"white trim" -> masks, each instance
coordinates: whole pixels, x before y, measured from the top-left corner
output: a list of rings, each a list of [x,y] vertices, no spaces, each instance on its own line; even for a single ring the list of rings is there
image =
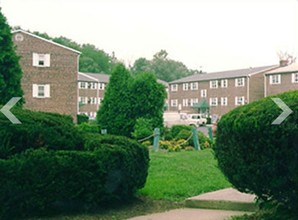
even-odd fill
[[[296,73],[292,73],[292,83],[298,83],[298,81],[295,81],[296,77],[294,76],[298,76],[298,72],[294,72]]]
[[[69,50],[78,54],[81,54],[81,52],[65,46],[52,41],[41,37],[36,35],[20,29],[18,30],[16,30],[12,31],[12,34],[21,32],[28,35],[36,38],[47,42],[52,44],[63,48]]]
[[[93,80],[97,82],[99,82],[99,80],[94,77],[93,77],[81,72],[78,72],[78,75],[81,75]],[[85,81],[83,80],[79,80],[78,78],[78,81]]]
[[[281,74],[271,74],[273,75],[269,75],[269,84],[272,85],[277,85],[281,84]],[[273,77],[277,77],[277,82],[273,82]]]
[[[250,77],[247,77],[247,103],[249,103],[250,99],[250,87],[249,89],[250,85]]]

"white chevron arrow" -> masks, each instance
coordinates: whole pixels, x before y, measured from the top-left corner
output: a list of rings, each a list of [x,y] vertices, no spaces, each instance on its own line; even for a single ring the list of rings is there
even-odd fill
[[[15,97],[11,98],[9,102],[0,109],[1,112],[14,124],[21,124],[21,122],[17,119],[15,115],[10,112],[10,109],[22,98],[20,97]]]
[[[274,125],[280,125],[293,111],[279,98],[272,98],[272,99],[278,106],[278,107],[282,109],[284,111],[271,123]]]

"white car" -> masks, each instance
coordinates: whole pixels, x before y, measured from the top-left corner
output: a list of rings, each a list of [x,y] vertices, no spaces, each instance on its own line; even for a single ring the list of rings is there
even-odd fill
[[[198,127],[202,125],[208,124],[207,123],[207,119],[201,116],[203,115],[199,114],[189,114],[188,113],[187,118],[186,120],[188,125],[190,125]]]

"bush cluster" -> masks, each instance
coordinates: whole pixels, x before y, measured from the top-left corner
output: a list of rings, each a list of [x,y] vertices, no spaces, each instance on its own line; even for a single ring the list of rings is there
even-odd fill
[[[66,116],[53,113],[35,112],[27,110],[17,109],[13,109],[13,114],[20,120],[22,124],[13,124],[2,114],[0,114],[0,158],[4,159],[10,156],[24,151],[29,148],[37,148],[44,147],[49,149],[64,150],[79,150],[83,148],[83,141],[75,127],[70,116]]]
[[[18,140],[9,139],[8,146],[12,143],[21,144],[21,138],[25,140],[21,148],[14,148],[0,160],[0,219],[10,219],[50,213],[54,211],[76,210],[89,210],[111,201],[124,200],[130,199],[138,189],[144,186],[148,172],[149,156],[147,148],[135,141],[124,137],[106,135],[102,136],[98,134],[87,132],[78,132],[70,120],[59,115],[18,110],[14,112],[18,115],[23,124],[13,126],[5,131],[1,124],[0,134],[9,137],[13,137]],[[45,130],[41,127],[45,127],[49,130],[47,134],[54,140],[47,139]],[[0,118],[1,122],[7,123],[4,119]],[[36,139],[45,141],[37,143]],[[31,136],[34,130],[36,136]],[[80,143],[79,148],[76,144]]]
[[[280,108],[269,97],[261,100],[238,108],[223,116],[218,124],[217,141],[215,152],[219,162],[219,166],[232,184],[241,191],[246,192],[254,193],[261,199],[265,201],[274,200],[288,207],[288,213],[297,212],[298,202],[298,100],[298,91],[291,91],[277,96],[292,109],[293,113],[279,125],[272,125],[272,123],[281,113]]]

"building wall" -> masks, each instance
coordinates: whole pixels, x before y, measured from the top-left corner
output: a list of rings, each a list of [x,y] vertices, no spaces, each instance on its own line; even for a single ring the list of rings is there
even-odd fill
[[[104,97],[104,95],[105,89],[99,89],[98,82],[92,82],[97,84],[96,89],[84,88],[77,87],[79,88],[79,99],[78,97],[79,105],[79,114],[85,114],[89,116],[91,120],[92,119],[95,119],[96,117],[97,112]],[[87,100],[88,101],[84,103],[80,103],[80,98],[83,98]],[[95,98],[95,102],[91,103],[91,98]],[[106,87],[106,83],[103,84],[105,84],[104,88]],[[79,81],[78,85],[79,87],[79,83],[80,83]],[[87,82],[86,82],[84,83],[89,83]]]
[[[198,109],[195,109],[190,106],[190,101],[188,107],[183,106],[183,99],[198,99],[198,101],[205,99],[209,105],[209,110],[211,115],[215,114],[220,116],[239,106],[235,104],[235,100],[236,96],[242,97],[243,96],[247,103],[247,82],[248,82],[247,78],[244,78],[245,85],[242,87],[235,87],[235,78],[231,78],[229,79],[218,79],[219,84],[217,88],[210,88],[210,80],[206,81],[198,81],[198,90],[193,90],[183,91],[183,83],[178,83],[178,91],[172,91],[170,83],[170,98],[169,102],[170,106],[170,111],[179,111],[179,105],[181,105],[181,112],[192,113],[198,113]],[[210,98],[217,98],[217,106],[210,106]],[[176,99],[178,100],[178,107],[171,107],[171,100]],[[201,90],[207,90],[207,97],[201,97]],[[222,87],[222,80],[227,80],[228,86],[225,88]],[[221,98],[227,98],[227,105],[223,105],[221,102]],[[242,78],[244,77],[239,77]]]
[[[254,75],[253,75],[248,79],[249,81],[249,93],[248,102],[250,103],[254,101],[258,100],[262,98],[264,98],[264,92],[265,88],[264,83],[264,73],[259,73]]]
[[[43,40],[21,32],[17,32],[13,34],[13,40],[17,49],[17,54],[21,56],[20,63],[23,70],[22,85],[26,102],[24,106],[29,109],[37,111],[53,112],[70,115],[76,120],[77,110],[77,84],[78,62],[78,58],[79,54],[67,49],[58,46]],[[33,84],[50,84],[50,98],[33,98]],[[33,53],[50,54],[50,67],[37,67],[33,66]],[[24,36],[22,41],[16,39],[16,34]]]
[[[280,73],[281,77],[281,83],[279,84],[270,84],[270,75],[266,75],[265,77],[266,83],[266,96],[269,96],[281,93],[292,90],[298,90],[298,83],[292,83],[292,73]],[[278,75],[276,74],[270,74],[273,75]],[[298,71],[297,72],[298,74]]]

